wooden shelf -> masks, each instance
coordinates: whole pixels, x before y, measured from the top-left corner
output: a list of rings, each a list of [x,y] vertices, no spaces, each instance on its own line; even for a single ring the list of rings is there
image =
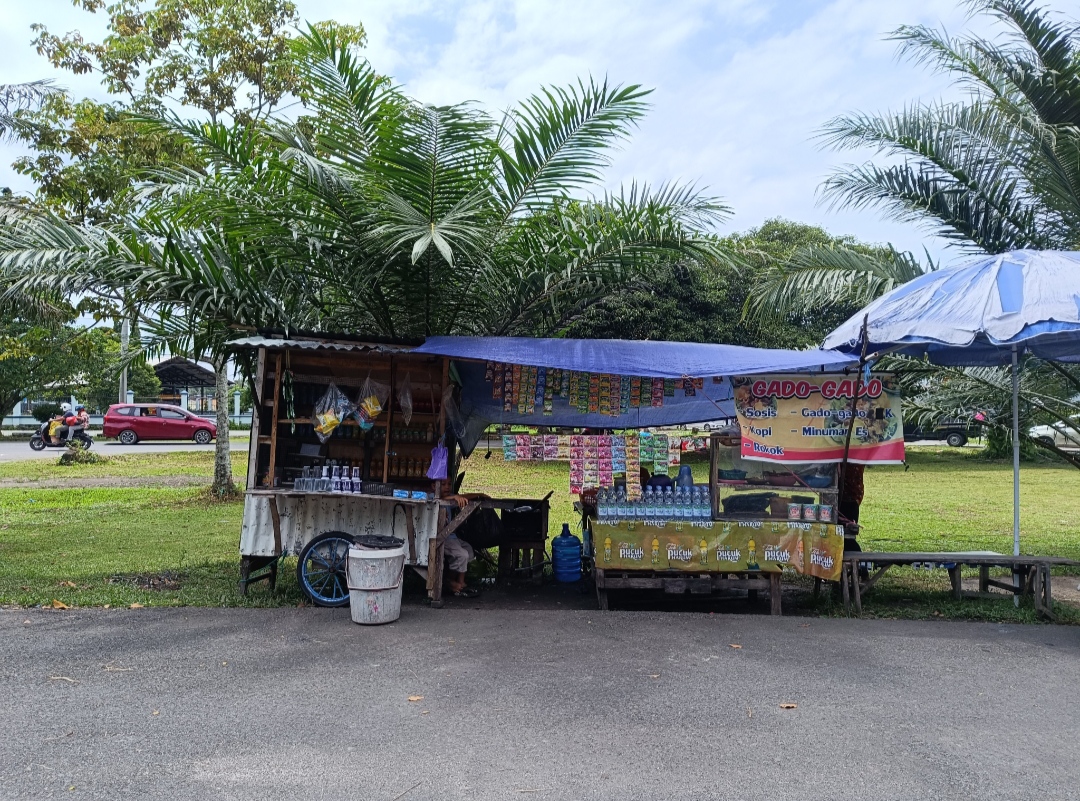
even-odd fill
[[[278,424],[297,424],[312,425],[313,418],[307,417],[297,417],[295,418],[279,418]],[[352,419],[348,419],[339,423],[340,426],[349,427],[359,427],[359,422]],[[378,419],[373,423],[373,427],[385,428],[387,420],[383,419]]]
[[[729,488],[735,490],[741,490],[745,489],[763,491],[791,491],[796,492],[803,491],[807,491],[819,493],[834,493],[838,491],[837,487],[818,488],[802,485],[781,485],[748,483],[750,482],[731,483],[721,480],[717,480],[716,485],[717,489]]]

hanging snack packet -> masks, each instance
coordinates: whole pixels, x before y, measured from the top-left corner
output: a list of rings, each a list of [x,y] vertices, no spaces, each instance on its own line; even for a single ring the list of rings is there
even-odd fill
[[[399,406],[406,427],[410,424],[413,412],[413,405],[411,381],[411,373],[407,373],[400,385],[397,392]]]
[[[388,386],[379,382],[372,380],[369,374],[361,388],[357,403],[354,410],[361,429],[365,431],[369,430],[373,427],[374,421],[382,411],[390,395],[390,391]],[[410,417],[411,415],[411,393],[410,395]]]
[[[349,399],[331,382],[325,393],[316,404],[314,410],[314,429],[320,441],[324,443],[330,438],[333,432],[355,409]]]

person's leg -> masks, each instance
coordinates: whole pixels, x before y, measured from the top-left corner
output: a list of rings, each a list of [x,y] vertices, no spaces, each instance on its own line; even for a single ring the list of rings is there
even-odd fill
[[[448,575],[447,588],[452,592],[459,592],[465,587],[465,574],[469,559],[469,553],[467,549],[467,544],[456,537],[451,537],[446,540],[444,547],[447,561]]]

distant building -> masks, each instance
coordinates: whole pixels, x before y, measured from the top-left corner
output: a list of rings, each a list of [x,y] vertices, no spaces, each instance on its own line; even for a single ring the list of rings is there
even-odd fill
[[[207,413],[216,411],[216,377],[214,372],[192,360],[177,356],[154,365],[154,370],[161,384],[160,401],[182,406],[196,413]]]

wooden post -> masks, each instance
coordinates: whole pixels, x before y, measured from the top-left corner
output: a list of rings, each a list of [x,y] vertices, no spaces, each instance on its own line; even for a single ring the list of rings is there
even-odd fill
[[[276,495],[268,495],[267,499],[271,516],[274,536],[274,556],[280,556],[282,551],[282,539],[280,515]]]
[[[260,422],[262,406],[262,396],[265,391],[265,364],[266,352],[265,348],[260,348],[257,360],[256,374],[254,383],[258,390],[252,396],[252,425],[249,440],[248,467],[245,485],[247,489],[254,489],[258,458],[260,431]]]
[[[273,488],[273,480],[276,467],[279,409],[280,392],[282,376],[283,355],[280,351],[276,356],[275,363],[274,394],[272,404],[272,425],[270,435],[270,448],[269,463],[266,480],[266,486]]]
[[[989,565],[979,565],[979,592],[984,593],[989,592]]]
[[[961,569],[960,565],[958,564],[953,567],[949,568],[948,572],[950,579],[955,600],[961,600],[962,596]]]
[[[851,606],[850,595],[850,582],[849,578],[850,570],[850,563],[846,560],[842,561],[841,576],[841,585],[843,604],[846,613],[850,613]]]
[[[771,573],[769,577],[770,583],[770,597],[771,615],[776,616],[780,616],[782,612],[781,606],[782,602],[781,589],[781,573]]]
[[[395,378],[394,370],[395,366],[393,356],[389,357],[390,371],[390,394],[387,401],[386,436],[384,443],[383,468],[382,483],[388,483],[389,479],[391,444],[392,432]]]
[[[856,614],[861,617],[862,613],[861,588],[857,562],[850,562],[849,573],[851,578]]]

